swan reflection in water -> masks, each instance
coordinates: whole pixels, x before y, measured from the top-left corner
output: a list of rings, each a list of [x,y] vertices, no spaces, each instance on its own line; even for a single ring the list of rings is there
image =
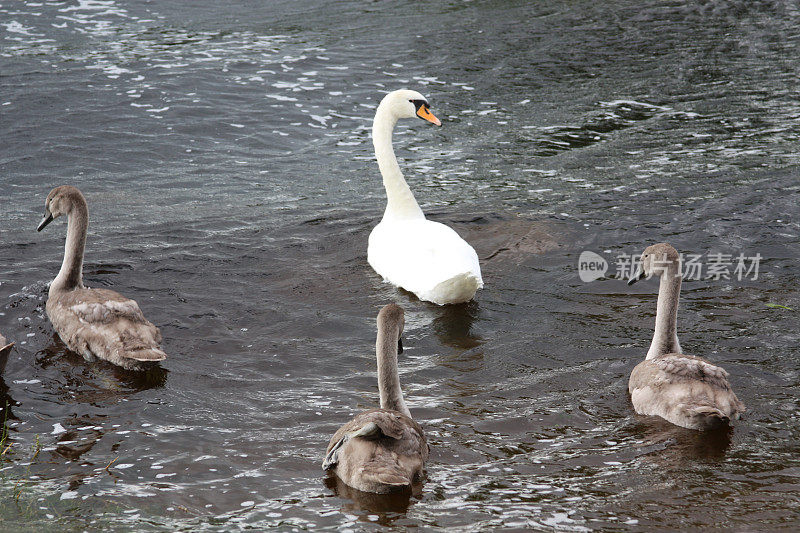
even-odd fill
[[[37,364],[43,369],[56,365],[65,375],[71,390],[76,393],[72,397],[77,401],[93,402],[107,398],[111,399],[125,394],[164,387],[169,374],[168,370],[157,365],[144,371],[131,371],[102,360],[88,362],[80,355],[72,351],[62,342],[57,333],[54,332],[50,343],[36,355]]]
[[[460,350],[469,350],[482,345],[485,341],[482,337],[472,332],[473,324],[480,314],[480,307],[478,302],[474,300],[466,303],[444,306],[436,309],[437,316],[432,323],[432,329],[442,344]]]
[[[324,481],[326,487],[332,491],[338,497],[346,501],[342,504],[342,512],[355,512],[361,521],[379,524],[385,526],[391,525],[397,520],[404,517],[411,505],[422,496],[422,483],[415,483],[410,490],[400,491],[387,494],[380,494],[363,492],[346,485],[335,474],[329,474]],[[377,520],[368,515],[378,515]]]
[[[699,431],[676,426],[660,418],[637,415],[640,420],[632,431],[633,435],[643,440],[642,446],[647,447],[659,446],[656,450],[646,452],[643,456],[658,463],[669,466],[684,467],[686,460],[714,460],[723,459],[731,445],[734,429],[730,426],[725,426],[705,431]]]
[[[474,300],[464,303],[441,306],[425,303],[409,292],[401,289],[398,292],[407,298],[411,303],[404,303],[407,309],[406,321],[410,329],[432,330],[441,343],[443,345],[459,350],[469,350],[484,345],[484,339],[472,331],[474,322],[480,317],[480,303]]]

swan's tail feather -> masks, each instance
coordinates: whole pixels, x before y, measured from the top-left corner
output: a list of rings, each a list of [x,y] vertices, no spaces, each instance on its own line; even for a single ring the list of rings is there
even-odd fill
[[[167,354],[161,350],[156,348],[143,348],[141,349],[131,350],[123,354],[125,358],[131,359],[142,362],[152,362],[166,360]]]
[[[370,465],[364,465],[361,478],[364,483],[373,487],[373,490],[380,493],[386,493],[404,489],[411,486],[412,482],[405,471],[398,467],[393,468],[386,465]]]
[[[480,277],[471,272],[464,272],[455,275],[439,283],[426,295],[421,295],[422,299],[441,305],[467,302],[473,298],[477,290],[483,287],[483,283]]]

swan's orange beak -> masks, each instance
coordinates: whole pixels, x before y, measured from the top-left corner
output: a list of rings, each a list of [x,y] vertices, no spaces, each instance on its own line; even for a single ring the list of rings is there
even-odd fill
[[[441,126],[441,121],[431,113],[429,107],[423,104],[418,108],[417,112],[417,116],[437,126]]]

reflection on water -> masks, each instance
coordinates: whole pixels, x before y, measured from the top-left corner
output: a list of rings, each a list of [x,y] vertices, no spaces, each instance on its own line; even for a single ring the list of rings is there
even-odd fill
[[[159,366],[154,366],[144,371],[130,371],[99,359],[88,363],[81,355],[68,349],[56,332],[52,332],[51,342],[36,354],[36,363],[44,369],[54,367],[69,375],[76,401],[111,399],[124,394],[165,387],[169,371]]]
[[[59,436],[58,443],[53,452],[62,458],[71,461],[79,460],[83,454],[91,450],[100,438],[103,433],[93,429],[92,432],[80,434],[74,431],[66,431]]]
[[[475,348],[483,344],[483,339],[472,332],[472,325],[479,316],[480,310],[478,301],[474,300],[463,304],[445,306],[435,310],[437,315],[431,323],[431,331],[436,334],[442,344],[456,349],[465,350]]]
[[[702,432],[690,430],[672,425],[656,417],[637,416],[641,421],[631,433],[643,440],[642,446],[652,450],[643,456],[657,463],[667,466],[683,467],[687,461],[710,460],[722,460],[731,445],[734,431],[734,426],[724,426],[714,430]]]
[[[413,503],[413,499],[418,499],[422,496],[423,483],[417,483],[409,490],[386,494],[377,494],[360,491],[346,485],[335,474],[329,474],[324,481],[326,488],[334,492],[336,496],[345,500],[342,504],[341,511],[347,513],[358,512],[359,521],[374,522],[384,526],[392,525],[398,518],[402,518]]]

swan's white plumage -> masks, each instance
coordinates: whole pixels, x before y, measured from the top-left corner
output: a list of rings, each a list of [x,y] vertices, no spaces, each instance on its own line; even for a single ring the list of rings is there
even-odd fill
[[[439,125],[439,121],[430,113],[425,98],[415,91],[399,90],[386,95],[377,109],[373,125],[373,140],[376,156],[387,195],[387,206],[382,220],[370,234],[368,246],[368,262],[386,281],[416,294],[420,299],[443,305],[469,301],[483,285],[478,258],[475,250],[451,228],[443,224],[426,219],[401,172],[392,148],[392,132],[398,119],[419,117]]]
[[[478,258],[474,249],[451,228],[443,224],[422,218],[417,220],[384,220],[375,227],[369,237],[368,262],[386,281],[414,293],[421,299],[441,305],[469,301],[483,285]]]

